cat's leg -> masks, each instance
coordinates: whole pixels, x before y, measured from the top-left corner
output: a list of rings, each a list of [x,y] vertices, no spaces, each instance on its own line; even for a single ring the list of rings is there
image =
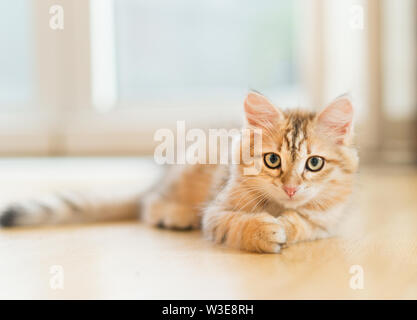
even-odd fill
[[[265,212],[259,213],[250,213],[230,211],[220,211],[210,210],[204,214],[203,221],[203,231],[206,237],[217,243],[231,247],[249,251],[273,253],[280,252],[281,246],[287,242],[284,226],[278,222],[276,218]]]
[[[177,201],[164,199],[164,198],[157,195],[152,195],[143,200],[142,204],[141,217],[144,222],[153,226],[179,230],[196,229],[200,227],[200,217],[197,210],[185,204],[183,204]]]
[[[195,229],[200,227],[201,217],[200,218],[201,209],[210,197],[210,193],[214,183],[214,176],[218,171],[219,167],[211,165],[184,165],[170,167],[160,184],[142,200],[141,218],[148,224],[165,228],[174,229]]]
[[[286,235],[287,239],[287,243],[294,243],[302,241],[314,240],[328,237],[331,235],[326,228],[317,223],[313,221],[307,217],[294,210],[286,210],[277,218],[277,222],[284,228]]]
[[[208,210],[203,218],[203,229],[204,233],[208,238],[217,243],[232,247],[250,251],[275,253],[279,252],[284,244],[317,239],[329,236],[327,230],[307,219],[294,211],[287,211],[278,217],[274,217],[266,212],[258,213],[248,213],[228,211],[222,211]]]

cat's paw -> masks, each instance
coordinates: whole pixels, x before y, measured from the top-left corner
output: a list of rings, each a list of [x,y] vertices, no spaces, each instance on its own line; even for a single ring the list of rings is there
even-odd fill
[[[206,213],[203,220],[203,232],[207,238],[219,244],[223,244],[229,247],[247,251],[266,253],[276,253],[280,252],[282,247],[287,243],[287,234],[283,224],[276,218],[265,212],[252,214],[248,213],[228,212],[215,212]]]
[[[282,247],[287,241],[287,237],[285,229],[282,225],[277,222],[274,217],[274,220],[266,219],[268,221],[262,221],[261,223],[257,223],[257,225],[254,229],[252,234],[246,235],[252,238],[248,241],[251,242],[250,249],[254,249],[255,251],[267,253],[278,253],[281,251]]]

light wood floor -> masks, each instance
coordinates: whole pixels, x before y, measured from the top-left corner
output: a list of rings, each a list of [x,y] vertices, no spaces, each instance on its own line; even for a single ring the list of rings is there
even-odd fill
[[[356,206],[343,237],[293,245],[277,255],[245,253],[216,246],[201,238],[199,232],[175,232],[151,229],[141,223],[129,222],[84,226],[11,230],[0,230],[0,298],[79,298],[83,299],[104,298],[186,299],[217,298],[237,299],[326,298],[337,299],[402,298],[417,299],[417,170],[409,168],[364,168],[360,172],[358,191],[355,197]],[[74,159],[64,160],[8,159],[0,161],[0,189],[3,201],[64,188],[121,188],[137,185],[144,189],[157,175],[158,171],[149,161],[137,159]],[[52,266],[63,266],[63,289],[52,289],[49,282],[57,276]],[[352,289],[350,284],[358,275],[363,270],[363,289]],[[350,274],[351,267],[356,265],[361,266]]]

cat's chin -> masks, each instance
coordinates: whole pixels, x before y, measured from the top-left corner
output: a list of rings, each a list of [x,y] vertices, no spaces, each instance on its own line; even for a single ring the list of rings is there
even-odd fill
[[[301,203],[303,202],[292,199],[283,199],[279,202],[286,208],[291,209],[295,209],[303,204]]]
[[[281,198],[276,200],[280,203],[280,204],[286,208],[291,209],[295,209],[305,204],[309,200],[305,197],[298,197],[300,198],[295,197],[293,198]]]

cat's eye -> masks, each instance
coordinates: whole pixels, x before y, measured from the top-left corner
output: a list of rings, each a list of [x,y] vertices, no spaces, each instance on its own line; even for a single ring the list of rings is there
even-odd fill
[[[315,172],[321,170],[323,167],[325,162],[323,158],[318,156],[313,156],[308,159],[306,163],[306,168],[311,171]]]
[[[279,168],[281,164],[281,161],[280,156],[274,153],[268,153],[264,155],[264,162],[267,167],[273,169]]]

